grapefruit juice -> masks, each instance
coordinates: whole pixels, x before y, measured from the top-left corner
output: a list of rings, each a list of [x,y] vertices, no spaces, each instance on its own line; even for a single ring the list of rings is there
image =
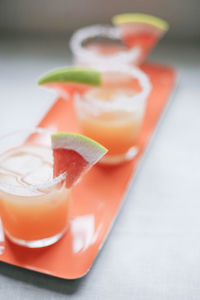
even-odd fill
[[[134,106],[130,108],[125,105],[120,105],[121,99],[123,102],[123,98],[131,101],[135,94],[135,92],[129,89],[117,89],[95,88],[86,93],[85,95],[80,98],[76,98],[76,109],[78,114],[80,127],[82,133],[100,143],[108,149],[108,153],[102,158],[101,162],[107,164],[116,164],[132,158],[137,153],[137,142],[143,118],[145,103],[144,101],[137,101]]]
[[[39,145],[32,145],[26,144],[22,146],[12,148],[0,154],[0,215],[5,233],[9,239],[18,244],[33,248],[47,246],[57,241],[65,233],[69,220],[70,196],[70,190],[64,186],[62,175],[53,179],[53,162],[51,149],[47,147]]]
[[[138,139],[144,115],[147,96],[149,95],[150,89],[150,83],[148,78],[140,69],[119,65],[117,66],[103,66],[98,68],[102,73],[102,83],[101,87],[94,87],[82,94],[75,96],[75,106],[80,126],[81,133],[95,140],[108,149],[108,153],[99,161],[104,164],[117,164],[133,158],[136,154],[138,150]]]

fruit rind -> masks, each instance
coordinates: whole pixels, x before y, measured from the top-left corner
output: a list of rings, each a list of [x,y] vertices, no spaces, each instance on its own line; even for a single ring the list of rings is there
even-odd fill
[[[41,78],[39,79],[38,84],[41,85],[49,83],[57,82],[64,83],[62,82],[68,83],[83,84],[95,86],[100,86],[101,84],[101,73],[95,70],[91,69],[74,67],[69,67],[71,68],[64,68],[58,69],[48,73]]]
[[[54,149],[58,149],[60,148],[73,150],[79,153],[85,160],[91,164],[95,164],[98,160],[102,158],[103,156],[107,151],[107,149],[98,143],[91,139],[87,137],[80,134],[68,132],[60,132],[51,135],[52,143],[52,148]]]
[[[119,25],[127,23],[135,23],[133,22],[140,23],[145,23],[156,27],[164,31],[167,31],[169,28],[169,24],[164,20],[154,16],[145,14],[133,13],[126,13],[128,14],[123,14],[117,15],[112,18],[112,21],[114,25]]]

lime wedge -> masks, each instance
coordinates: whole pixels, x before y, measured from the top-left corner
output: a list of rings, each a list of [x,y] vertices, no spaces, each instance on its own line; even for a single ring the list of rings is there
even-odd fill
[[[94,86],[100,86],[101,84],[101,73],[97,71],[91,69],[76,67],[70,67],[68,68],[62,68],[48,73],[41,78],[39,79],[38,84],[41,85],[49,83],[67,83],[82,84]]]

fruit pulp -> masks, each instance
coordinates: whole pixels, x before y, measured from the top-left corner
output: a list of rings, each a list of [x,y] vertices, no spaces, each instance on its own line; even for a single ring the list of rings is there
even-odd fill
[[[124,42],[128,47],[132,48],[138,46],[140,47],[140,58],[138,63],[140,63],[144,61],[151,50],[154,47],[158,40],[158,37],[155,35],[151,33],[140,33],[136,34],[125,34],[123,37]]]
[[[138,23],[127,23],[119,25],[119,26],[121,33],[121,37],[125,45],[130,49],[130,48],[139,47],[140,51],[138,58],[136,63],[139,64],[143,63],[147,57],[150,52],[156,45],[164,33],[163,30],[160,29],[148,24]]]
[[[5,232],[11,240],[22,241],[23,246],[27,242],[37,241],[50,238],[64,232],[68,224],[69,218],[70,196],[70,190],[65,187],[62,183],[55,185],[49,187],[47,183],[52,181],[53,177],[53,162],[51,148],[40,146],[25,145],[20,147],[14,148],[5,152],[0,155],[0,214]]]

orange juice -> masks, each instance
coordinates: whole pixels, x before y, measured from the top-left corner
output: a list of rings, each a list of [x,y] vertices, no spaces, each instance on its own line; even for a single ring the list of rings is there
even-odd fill
[[[44,146],[24,144],[23,146],[13,148],[0,154],[0,216],[2,220],[4,230],[6,234],[12,241],[25,246],[32,247],[40,247],[49,245],[57,241],[63,234],[66,230],[69,219],[70,195],[70,190],[65,188],[62,177],[53,179],[53,170],[52,166],[53,160],[50,148]]]

